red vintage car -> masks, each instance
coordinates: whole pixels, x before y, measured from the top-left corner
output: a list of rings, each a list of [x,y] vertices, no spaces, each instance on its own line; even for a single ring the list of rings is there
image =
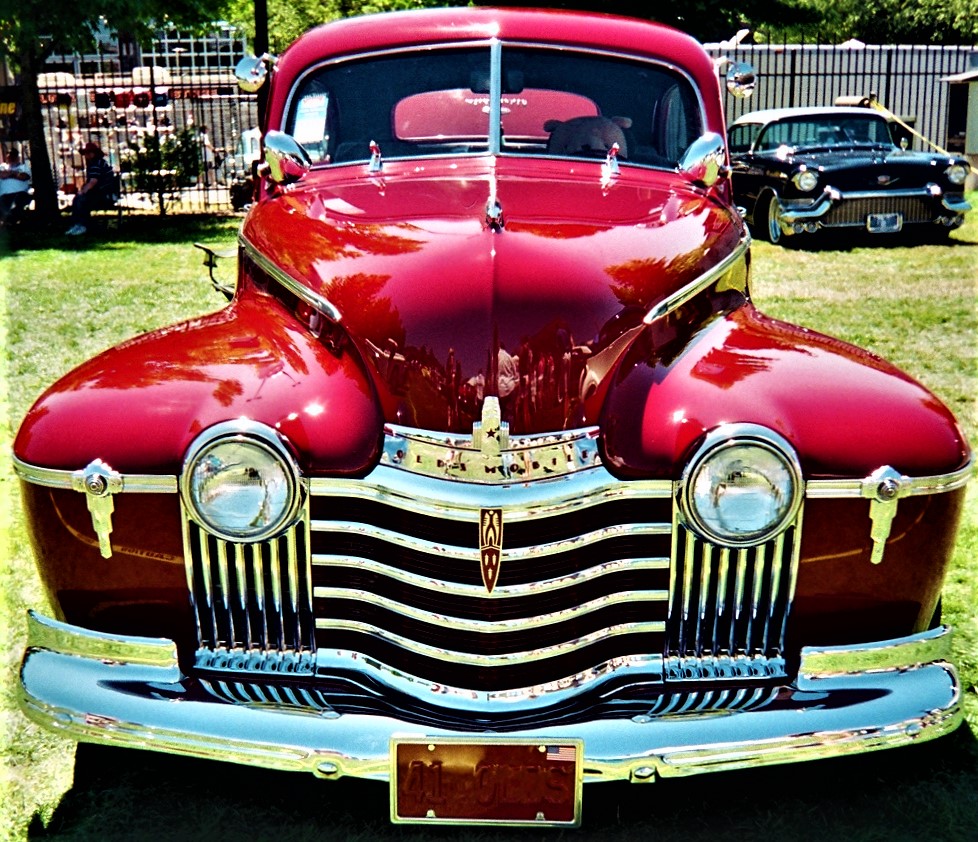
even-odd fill
[[[937,397],[881,359],[845,343],[765,316],[752,305],[750,236],[732,201],[718,69],[695,40],[663,26],[609,16],[520,10],[456,9],[351,18],[306,33],[272,67],[258,191],[239,234],[237,288],[223,311],[137,337],[80,366],[44,393],[25,419],[13,446],[38,564],[56,616],[33,615],[21,674],[23,706],[33,719],[73,738],[315,773],[389,780],[393,821],[577,825],[584,782],[632,781],[817,758],[908,744],[950,732],[963,718],[948,629],[940,624],[939,599],[973,458],[960,426]],[[245,85],[261,84],[268,57],[239,68]],[[740,67],[729,68],[732,88],[750,81]]]

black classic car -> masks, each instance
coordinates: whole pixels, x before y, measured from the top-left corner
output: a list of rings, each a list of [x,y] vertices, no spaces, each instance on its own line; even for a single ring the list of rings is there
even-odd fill
[[[783,242],[783,237],[827,229],[863,229],[876,234],[896,233],[911,225],[925,235],[945,236],[960,225],[969,206],[962,193],[969,166],[965,159],[935,152],[911,151],[905,140],[897,141],[893,123],[881,112],[863,107],[769,109],[745,114],[728,128],[735,200],[756,232],[773,243]]]

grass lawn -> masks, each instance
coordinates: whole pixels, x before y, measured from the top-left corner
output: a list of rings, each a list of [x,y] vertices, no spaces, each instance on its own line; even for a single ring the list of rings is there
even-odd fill
[[[390,829],[384,785],[352,781],[324,783],[312,778],[138,752],[82,752],[84,779],[73,787],[74,745],[32,726],[17,711],[14,688],[23,646],[25,608],[45,605],[24,535],[15,482],[7,459],[0,460],[0,581],[3,585],[0,600],[0,840],[52,835],[73,839],[277,838],[282,839],[528,839],[527,832]],[[978,496],[973,485],[944,597],[944,617],[957,628],[956,653],[965,689],[966,726],[944,741],[854,758],[661,782],[651,787],[605,785],[586,793],[585,826],[574,834],[553,834],[552,838],[760,839],[835,840],[975,840],[978,826]],[[0,409],[7,417],[2,444],[7,453],[14,431],[35,397],[58,376],[100,350],[137,333],[223,306],[223,298],[210,288],[194,240],[225,246],[234,240],[238,219],[129,218],[120,231],[78,242],[43,234],[0,240],[0,293],[5,317],[0,324],[4,371],[0,381]],[[973,443],[978,443],[976,345],[978,318],[978,211],[947,245],[905,245],[900,240],[798,249],[755,245],[753,297],[764,312],[855,342],[885,356],[931,387],[957,413]]]

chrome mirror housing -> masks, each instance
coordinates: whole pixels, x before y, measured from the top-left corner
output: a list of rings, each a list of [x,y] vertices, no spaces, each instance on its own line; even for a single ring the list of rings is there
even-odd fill
[[[755,68],[751,65],[743,62],[737,62],[730,60],[726,72],[726,86],[729,93],[738,98],[748,98],[753,94],[757,81]]]
[[[260,57],[248,56],[241,59],[235,67],[234,75],[239,87],[247,93],[253,93],[259,90],[266,80],[268,73],[267,63],[274,60],[270,55],[266,54]]]
[[[290,135],[279,131],[269,130],[264,137],[264,158],[269,178],[274,182],[281,185],[291,184],[297,182],[311,169],[312,161],[306,150]]]
[[[703,135],[693,142],[683,154],[678,165],[678,171],[691,181],[706,187],[712,187],[726,171],[726,158],[724,140],[719,134],[710,132]]]

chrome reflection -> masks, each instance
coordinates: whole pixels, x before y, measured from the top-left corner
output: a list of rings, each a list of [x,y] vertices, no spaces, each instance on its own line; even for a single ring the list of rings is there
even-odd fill
[[[291,136],[283,132],[271,130],[264,135],[264,159],[270,179],[277,184],[288,185],[297,182],[307,174],[312,166],[312,161],[306,150]]]
[[[726,163],[726,147],[722,136],[716,133],[708,133],[703,135],[691,144],[689,148],[683,153],[678,165],[678,171],[692,182],[708,188],[713,186],[727,170]]]

